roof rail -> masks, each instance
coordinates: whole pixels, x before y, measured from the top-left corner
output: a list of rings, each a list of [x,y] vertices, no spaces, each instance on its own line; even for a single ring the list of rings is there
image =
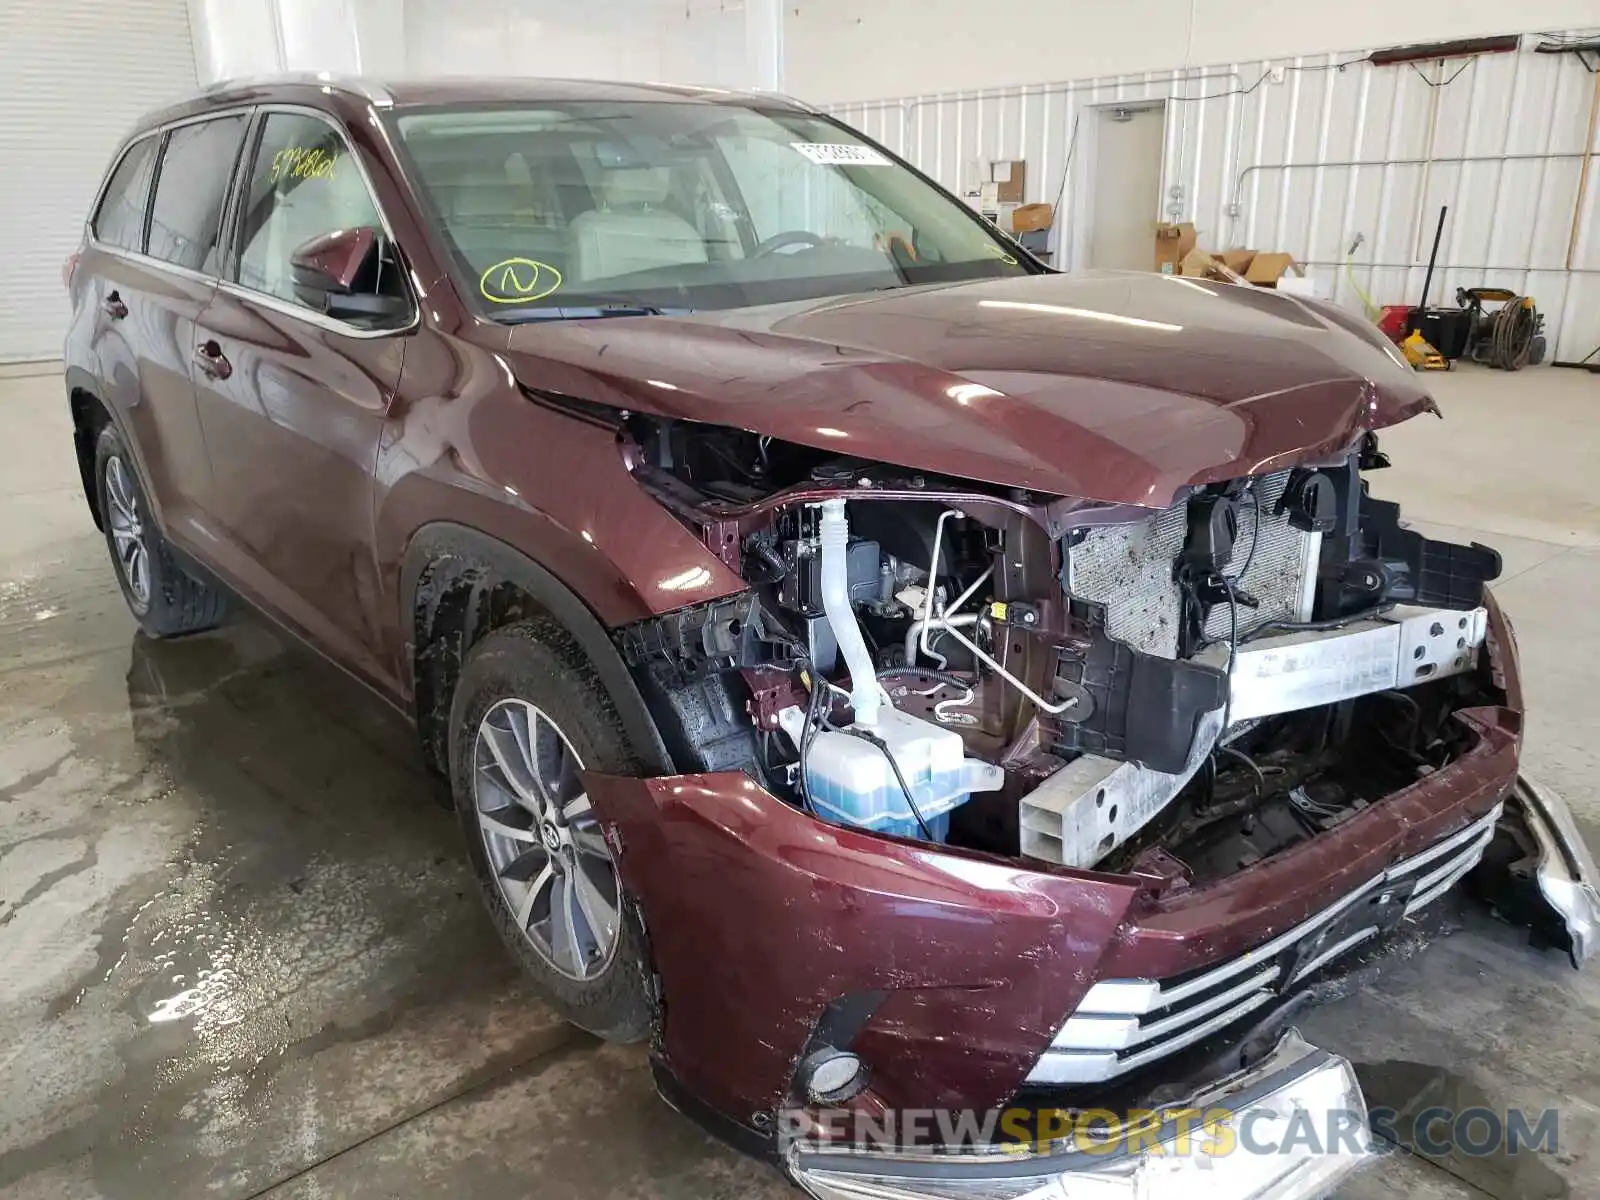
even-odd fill
[[[393,105],[393,96],[385,86],[363,77],[342,75],[325,71],[300,71],[264,73],[218,80],[202,89],[201,96],[209,96],[223,92],[275,85],[301,85],[329,88],[354,94],[377,106],[386,107]]]
[[[744,90],[742,94],[755,98],[778,100],[789,104],[801,111],[812,114],[823,114],[825,110],[810,102],[803,100],[785,92],[773,89],[757,88]]]

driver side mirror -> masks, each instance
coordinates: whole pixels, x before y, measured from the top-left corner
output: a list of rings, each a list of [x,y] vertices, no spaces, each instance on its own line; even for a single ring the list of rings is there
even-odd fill
[[[407,300],[375,291],[381,268],[382,235],[370,226],[336,230],[309,240],[290,255],[295,296],[314,310],[333,317],[395,319],[409,312]]]

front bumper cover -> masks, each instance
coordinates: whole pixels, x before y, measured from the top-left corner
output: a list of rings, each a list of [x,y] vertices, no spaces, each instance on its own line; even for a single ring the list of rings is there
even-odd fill
[[[1324,1195],[1365,1163],[1371,1146],[1366,1107],[1353,1070],[1346,1060],[1312,1046],[1291,1029],[1260,1063],[1146,1119],[1138,1128],[1095,1142],[1077,1134],[1032,1149],[840,1150],[799,1143],[787,1148],[784,1163],[797,1183],[818,1200],[1179,1200],[1310,1200]]]
[[[1308,1200],[1326,1195],[1372,1156],[1365,1102],[1348,1061],[1310,1045],[1290,1029],[1271,1054],[1246,1071],[1199,1089],[1186,1103],[1157,1113],[1158,1134],[1112,1138],[1091,1150],[1073,1136],[1033,1149],[945,1146],[915,1150],[859,1146],[845,1149],[800,1142],[784,1148],[784,1165],[796,1183],[819,1200],[1190,1200]],[[1582,967],[1600,948],[1600,874],[1565,802],[1557,794],[1520,774],[1505,804],[1434,852],[1468,838],[1479,853],[1495,821],[1520,820],[1538,848],[1534,874],[1540,895],[1567,930],[1573,966]],[[1280,1135],[1292,1118],[1301,1132],[1291,1143]],[[1232,1127],[1232,1136],[1215,1137],[1217,1120]],[[1441,882],[1453,883],[1462,872],[1453,868]],[[1196,1121],[1213,1131],[1197,1136]]]

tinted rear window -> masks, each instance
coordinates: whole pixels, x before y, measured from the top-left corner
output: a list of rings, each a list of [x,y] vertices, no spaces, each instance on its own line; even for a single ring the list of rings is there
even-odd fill
[[[113,173],[93,223],[96,237],[103,242],[126,250],[143,251],[143,232],[152,172],[159,136],[148,136],[134,143],[127,151]]]
[[[197,271],[215,272],[222,209],[247,122],[243,114],[178,127],[171,132],[161,163],[149,232],[148,254],[168,262]]]

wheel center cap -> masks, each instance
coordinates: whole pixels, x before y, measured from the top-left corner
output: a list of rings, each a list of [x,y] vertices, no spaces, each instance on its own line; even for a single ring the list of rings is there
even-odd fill
[[[541,828],[541,836],[546,849],[552,853],[559,851],[562,846],[562,840],[560,830],[553,822],[545,821]]]

